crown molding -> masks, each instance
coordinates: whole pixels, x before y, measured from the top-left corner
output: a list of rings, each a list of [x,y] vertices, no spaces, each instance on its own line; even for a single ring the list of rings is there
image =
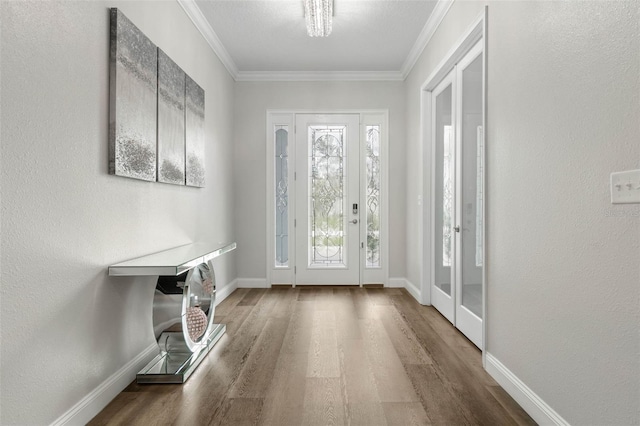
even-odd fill
[[[383,71],[379,72],[359,71],[239,71],[235,79],[237,81],[339,81],[401,81],[404,79],[402,75],[399,71]]]
[[[238,68],[226,49],[194,0],[177,0],[178,4],[180,5],[199,31],[223,64],[234,80],[236,80],[238,75]]]
[[[438,0],[431,15],[430,16],[413,46],[408,55],[400,71],[403,79],[405,79],[411,71],[420,56],[424,50],[452,5],[455,0]]]
[[[455,0],[438,0],[433,11],[409,53],[400,71],[239,71],[236,64],[197,5],[195,0],[176,0],[199,31],[235,81],[403,81],[411,71],[420,56]]]

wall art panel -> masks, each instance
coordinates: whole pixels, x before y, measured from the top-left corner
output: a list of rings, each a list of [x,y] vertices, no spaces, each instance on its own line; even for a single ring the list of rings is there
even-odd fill
[[[188,186],[205,187],[205,136],[204,121],[205,93],[203,89],[188,76],[186,78],[186,183]]]
[[[109,150],[109,173],[117,175],[150,181],[156,181],[157,129],[157,47],[116,8],[111,8],[110,46],[110,109]]]
[[[162,50],[158,48],[158,182],[177,184],[185,185],[185,72],[167,56]]]

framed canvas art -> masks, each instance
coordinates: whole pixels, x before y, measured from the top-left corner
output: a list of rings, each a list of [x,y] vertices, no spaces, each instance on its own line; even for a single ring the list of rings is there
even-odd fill
[[[109,174],[151,181],[156,181],[157,145],[157,47],[115,7],[111,11],[110,42],[110,92],[109,145]]]
[[[158,48],[158,182],[185,185],[185,72],[169,58],[162,50]]]
[[[197,187],[205,187],[205,134],[204,121],[205,93],[203,89],[188,76],[186,76],[186,185]]]

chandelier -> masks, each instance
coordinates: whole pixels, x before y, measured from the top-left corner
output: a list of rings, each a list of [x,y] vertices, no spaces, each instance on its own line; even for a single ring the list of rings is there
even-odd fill
[[[333,0],[304,0],[305,4],[305,14],[307,30],[308,35],[312,37],[325,37],[330,35],[332,31]]]

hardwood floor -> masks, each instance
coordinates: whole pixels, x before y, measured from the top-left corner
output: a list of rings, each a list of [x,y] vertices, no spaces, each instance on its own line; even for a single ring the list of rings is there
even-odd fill
[[[342,287],[275,287],[271,289],[238,289],[216,308],[216,323],[227,323],[227,333],[184,385],[139,385],[133,382],[88,424],[93,425],[165,425],[482,425],[530,425],[535,423],[501,387],[482,369],[480,351],[431,307],[420,306],[404,289]]]

